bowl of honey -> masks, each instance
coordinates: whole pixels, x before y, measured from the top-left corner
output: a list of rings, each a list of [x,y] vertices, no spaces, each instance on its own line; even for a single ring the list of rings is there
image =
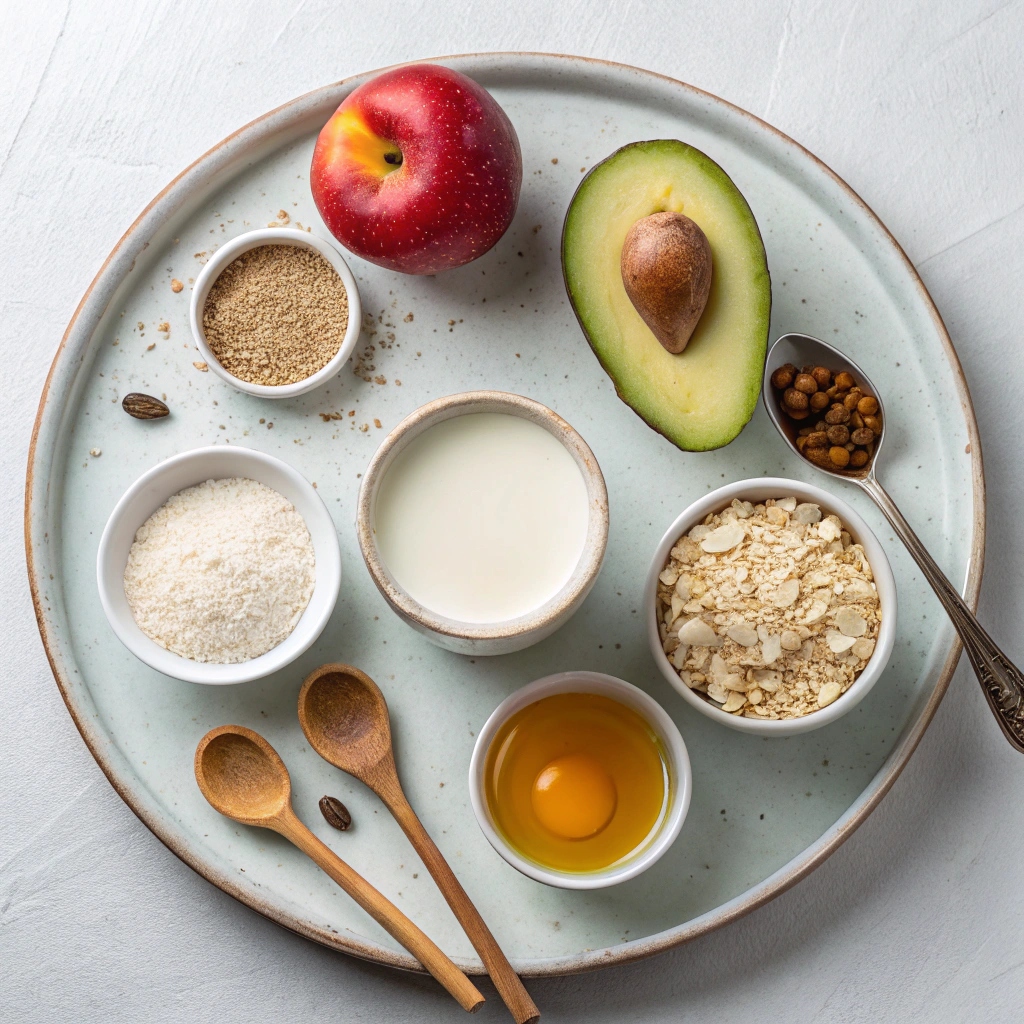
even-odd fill
[[[518,690],[496,708],[478,735],[470,765],[470,792],[473,809],[485,837],[508,863],[527,876],[551,886],[573,889],[600,889],[635,877],[660,858],[678,836],[689,806],[692,784],[690,764],[684,741],[670,716],[644,691],[615,677],[593,672],[570,672],[545,677]]]

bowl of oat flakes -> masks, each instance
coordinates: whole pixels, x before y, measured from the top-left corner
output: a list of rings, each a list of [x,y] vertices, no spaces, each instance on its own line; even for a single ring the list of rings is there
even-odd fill
[[[646,584],[648,633],[653,655],[666,679],[698,712],[737,730],[764,735],[783,736],[816,729],[836,720],[859,703],[881,676],[893,649],[896,623],[896,585],[884,550],[863,519],[846,503],[814,485],[782,478],[760,478],[736,482],[712,491],[686,509],[667,530],[654,555]]]

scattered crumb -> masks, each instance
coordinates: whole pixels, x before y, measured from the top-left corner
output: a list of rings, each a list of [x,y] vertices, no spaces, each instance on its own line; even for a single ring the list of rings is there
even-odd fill
[[[414,318],[414,314],[410,311],[404,318],[404,322],[408,323],[413,322]]]
[[[89,454],[93,457],[99,457],[102,453],[101,449],[97,448],[91,448]]]
[[[142,332],[145,328],[145,323],[140,321],[138,322],[137,323],[137,329]]]
[[[172,279],[170,285],[172,292],[179,293],[183,290],[184,286],[180,280],[176,279]]]
[[[541,230],[542,226],[541,224],[537,224],[532,227],[532,233],[536,234],[537,233]]]
[[[558,159],[557,157],[551,159],[551,163],[554,165],[558,165]]]
[[[400,386],[402,385],[402,381],[400,379],[396,379],[395,382],[394,382],[396,386]]]
[[[279,227],[287,225],[290,221],[290,217],[286,210],[280,209],[277,214],[277,219],[268,223],[267,227]]]
[[[170,332],[170,325],[168,321],[164,321],[159,323],[157,328],[161,332],[168,336]]]
[[[382,375],[378,375],[374,378],[374,382],[379,385],[384,385],[387,383],[387,379]]]
[[[207,362],[203,361],[192,361],[195,368],[202,372],[208,372],[209,368]]]
[[[381,421],[377,418],[376,417],[373,421],[374,425],[376,428],[381,429],[382,425]]]
[[[971,446],[969,442],[965,447],[965,453],[970,455],[971,451]]]
[[[147,347],[146,351],[151,351],[155,348],[156,344],[155,342],[151,343]]]
[[[368,423],[364,423],[360,425],[359,430],[362,432],[367,432],[369,429],[369,425]]]
[[[355,410],[353,409],[348,412],[348,416],[350,417],[354,417],[355,415]]]

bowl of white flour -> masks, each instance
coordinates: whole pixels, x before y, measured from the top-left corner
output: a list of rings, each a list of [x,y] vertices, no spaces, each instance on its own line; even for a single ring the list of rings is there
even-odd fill
[[[238,446],[216,445],[182,453],[155,466],[136,481],[115,506],[102,535],[97,558],[97,582],[102,606],[117,637],[144,663],[168,676],[200,684],[233,684],[261,678],[288,665],[316,641],[334,609],[340,587],[340,552],[336,529],[327,508],[311,484],[294,469],[272,456]]]

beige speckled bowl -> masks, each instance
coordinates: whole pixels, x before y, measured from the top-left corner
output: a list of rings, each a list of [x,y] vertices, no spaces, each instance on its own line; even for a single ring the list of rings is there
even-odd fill
[[[362,555],[377,588],[404,621],[439,646],[455,652],[470,655],[499,655],[521,650],[549,636],[572,616],[591,590],[604,559],[609,527],[608,498],[604,478],[593,452],[579,434],[555,412],[530,398],[497,391],[476,391],[446,396],[424,405],[408,416],[388,435],[372,459],[362,479],[357,508],[357,532]],[[586,539],[580,560],[567,583],[547,602],[523,616],[495,623],[468,623],[448,618],[421,605],[401,586],[389,570],[378,549],[375,531],[375,504],[381,482],[394,459],[414,439],[434,425],[457,416],[485,412],[509,414],[525,418],[543,427],[561,442],[574,459],[583,476],[589,500],[589,519]]]

